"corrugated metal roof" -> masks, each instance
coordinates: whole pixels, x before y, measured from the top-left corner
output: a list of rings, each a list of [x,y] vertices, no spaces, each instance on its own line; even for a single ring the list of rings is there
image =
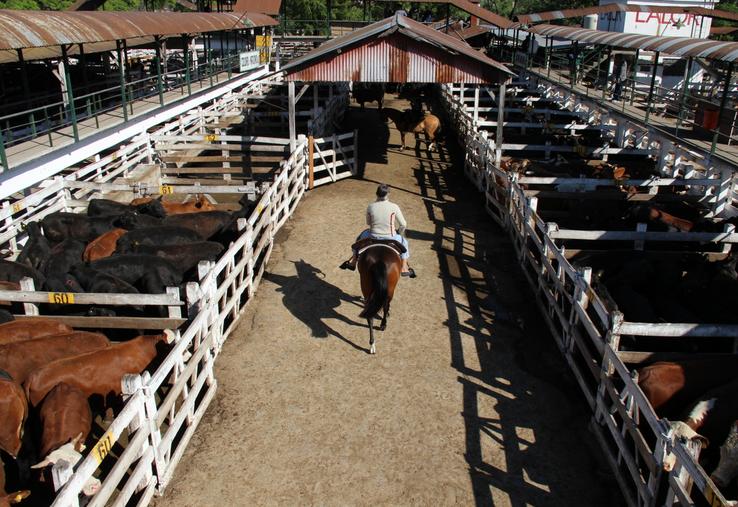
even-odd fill
[[[184,34],[193,34],[276,25],[275,20],[263,14],[235,13],[176,13],[154,12],[69,12],[0,10],[0,50],[11,50],[71,44],[84,44],[156,36],[168,36]]]
[[[501,28],[512,28],[515,24],[510,20],[481,7],[467,0],[403,0],[403,3],[434,3],[449,4],[457,8],[477,17],[482,20]],[[385,1],[394,2],[397,0],[374,0],[377,1]]]
[[[698,16],[710,17],[719,19],[738,20],[738,13],[701,7],[674,7],[654,5],[629,5],[617,3],[612,3],[590,7],[574,9],[566,9],[527,14],[513,17],[517,25],[535,23],[546,21],[579,17],[591,14],[604,14],[616,12],[649,12],[673,14],[692,14]]]
[[[549,25],[536,25],[527,30],[537,34],[566,39],[618,47],[651,51],[658,51],[662,53],[685,57],[697,57],[732,62],[738,59],[738,42],[726,42],[697,38],[643,35],[628,33],[610,32],[572,27]]]
[[[244,16],[234,13],[179,13],[147,12],[109,12],[87,11],[83,12],[17,11],[0,10],[0,63],[18,62],[17,49],[23,49],[24,60],[35,60],[57,58],[61,56],[61,44],[70,45],[68,55],[79,54],[79,44],[83,44],[85,53],[103,52],[116,49],[115,40],[125,39],[129,48],[154,43],[154,36],[165,38],[187,33],[195,34],[252,27],[269,26],[277,24],[275,20],[263,14],[248,14]]]
[[[474,37],[488,33],[490,30],[489,28],[480,25],[476,25],[465,28],[461,30],[455,30],[449,33],[465,41]]]
[[[279,15],[282,0],[237,0],[232,11],[237,12],[250,12],[267,14],[272,15]]]
[[[714,26],[711,26],[710,31],[710,35],[719,35],[730,34],[738,31],[738,27],[730,26],[722,26],[718,27]]]
[[[507,67],[495,61],[456,38],[428,27],[405,16],[396,15],[330,41],[284,66],[287,80],[302,81],[363,81],[386,82],[457,82],[453,69],[469,74],[469,81],[460,78],[458,82],[494,82],[503,81],[514,75]],[[431,76],[430,68],[436,69]],[[391,37],[391,41],[381,42]]]

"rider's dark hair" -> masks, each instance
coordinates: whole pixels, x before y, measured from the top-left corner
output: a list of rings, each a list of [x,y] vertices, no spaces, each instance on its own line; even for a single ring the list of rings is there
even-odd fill
[[[377,197],[382,198],[386,198],[390,191],[388,184],[380,184],[377,189],[376,192]]]

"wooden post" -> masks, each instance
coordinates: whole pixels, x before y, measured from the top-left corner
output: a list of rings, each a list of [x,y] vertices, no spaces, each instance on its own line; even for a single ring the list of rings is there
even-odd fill
[[[499,87],[498,102],[498,111],[496,140],[496,163],[499,165],[501,157],[503,138],[504,110],[506,87],[506,83],[502,82]]]
[[[657,50],[655,53],[654,59],[652,76],[647,101],[644,121],[648,124],[649,114],[650,116],[651,103],[653,96],[655,85],[657,71],[658,65],[659,53]]]
[[[311,190],[314,188],[314,138],[311,134],[308,138],[308,162],[309,166],[308,179],[308,189]]]
[[[479,90],[479,86],[477,85],[474,90],[474,100],[473,117],[473,121],[475,125],[478,121],[479,107],[479,96],[480,92]]]
[[[295,111],[295,85],[294,81],[288,81],[288,111],[289,133],[289,137],[290,155],[296,148],[296,134]]]

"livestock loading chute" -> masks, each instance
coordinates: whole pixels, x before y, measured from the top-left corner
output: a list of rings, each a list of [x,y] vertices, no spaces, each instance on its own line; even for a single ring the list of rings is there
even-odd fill
[[[658,176],[637,179],[617,173],[589,179],[557,174],[538,175],[523,162],[517,166],[507,157],[502,158],[508,137],[499,146],[483,128],[479,98],[487,93],[457,85],[441,87],[442,101],[458,133],[461,144],[466,146],[465,174],[482,193],[489,215],[510,233],[523,270],[537,296],[537,302],[593,413],[591,425],[629,505],[700,505],[706,499],[712,506],[729,504],[699,463],[699,444],[676,439],[667,421],[659,417],[638,384],[637,368],[660,358],[681,357],[657,351],[678,352],[686,346],[725,355],[733,352],[738,326],[730,322],[633,322],[621,313],[589,264],[599,250],[619,257],[619,264],[627,263],[628,256],[647,262],[685,256],[692,261],[699,258],[725,259],[738,239],[731,224],[720,225],[718,218],[730,204],[731,168],[677,145],[657,132],[610,115],[576,95],[522,80],[508,104],[536,104],[529,112],[520,108],[519,114],[534,113],[540,103],[541,116],[573,112],[580,121],[601,129],[606,134],[601,146],[581,153],[590,158],[611,156],[615,161],[618,150],[632,150],[631,161],[640,149],[650,157],[635,164],[648,163]],[[602,198],[625,199],[625,205],[647,206],[687,199],[700,209],[704,223],[713,222],[715,232],[648,231],[656,225],[643,224],[632,230],[591,230],[579,227],[564,228],[545,218],[546,204],[562,202],[561,196],[572,202],[604,202]],[[552,142],[532,149],[549,148],[549,161],[556,160]],[[720,296],[704,292],[701,296],[707,303]],[[689,358],[714,356],[691,351]],[[567,161],[580,154],[568,149]],[[520,125],[516,128],[539,128],[543,125]],[[496,98],[490,106],[493,111],[499,103]],[[604,160],[594,165],[606,167]]]
[[[288,139],[281,137],[245,136],[240,130],[245,115],[279,83],[279,75],[258,81],[203,108],[193,110],[151,132],[140,134],[112,153],[103,154],[81,167],[70,168],[19,196],[11,196],[3,202],[0,238],[6,256],[16,260],[29,240],[29,224],[61,211],[86,215],[91,199],[104,198],[125,204],[136,198],[161,198],[163,202],[177,204],[197,199],[217,211],[243,210],[221,254],[194,267],[192,277],[160,294],[82,293],[40,291],[29,277],[22,281],[24,290],[0,290],[0,300],[15,305],[18,320],[49,311],[43,303],[52,301],[67,309],[93,304],[116,310],[132,306],[164,306],[166,315],[137,317],[115,316],[58,316],[74,327],[101,330],[117,336],[139,328],[151,333],[172,329],[172,345],[143,372],[122,378],[123,405],[111,423],[96,417],[89,437],[85,441],[88,451],[82,458],[57,462],[49,471],[57,495],[52,505],[146,505],[156,493],[162,494],[217,387],[213,364],[244,309],[256,291],[272,251],[275,237],[308,189],[356,174],[355,133],[330,133],[340,119],[348,100],[344,89],[332,90],[322,102],[317,94],[305,101],[318,100],[319,106],[310,119],[311,136],[298,135],[291,153]]]

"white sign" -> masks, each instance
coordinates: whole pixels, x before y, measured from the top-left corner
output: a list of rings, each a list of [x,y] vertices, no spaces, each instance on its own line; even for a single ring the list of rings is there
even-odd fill
[[[709,37],[711,18],[688,13],[631,12],[615,12],[611,13],[600,14],[598,21],[598,30],[656,36],[674,36],[698,38],[705,38]],[[641,4],[654,6],[659,5],[682,8],[695,7],[713,7],[714,2],[710,0],[705,1],[699,0],[663,0],[661,1],[625,1],[627,5]],[[603,5],[610,2],[602,1],[599,3]]]
[[[260,60],[260,51],[250,51],[248,52],[243,52],[239,54],[239,58],[240,62],[239,68],[240,72],[242,72],[256,68],[261,65]]]

